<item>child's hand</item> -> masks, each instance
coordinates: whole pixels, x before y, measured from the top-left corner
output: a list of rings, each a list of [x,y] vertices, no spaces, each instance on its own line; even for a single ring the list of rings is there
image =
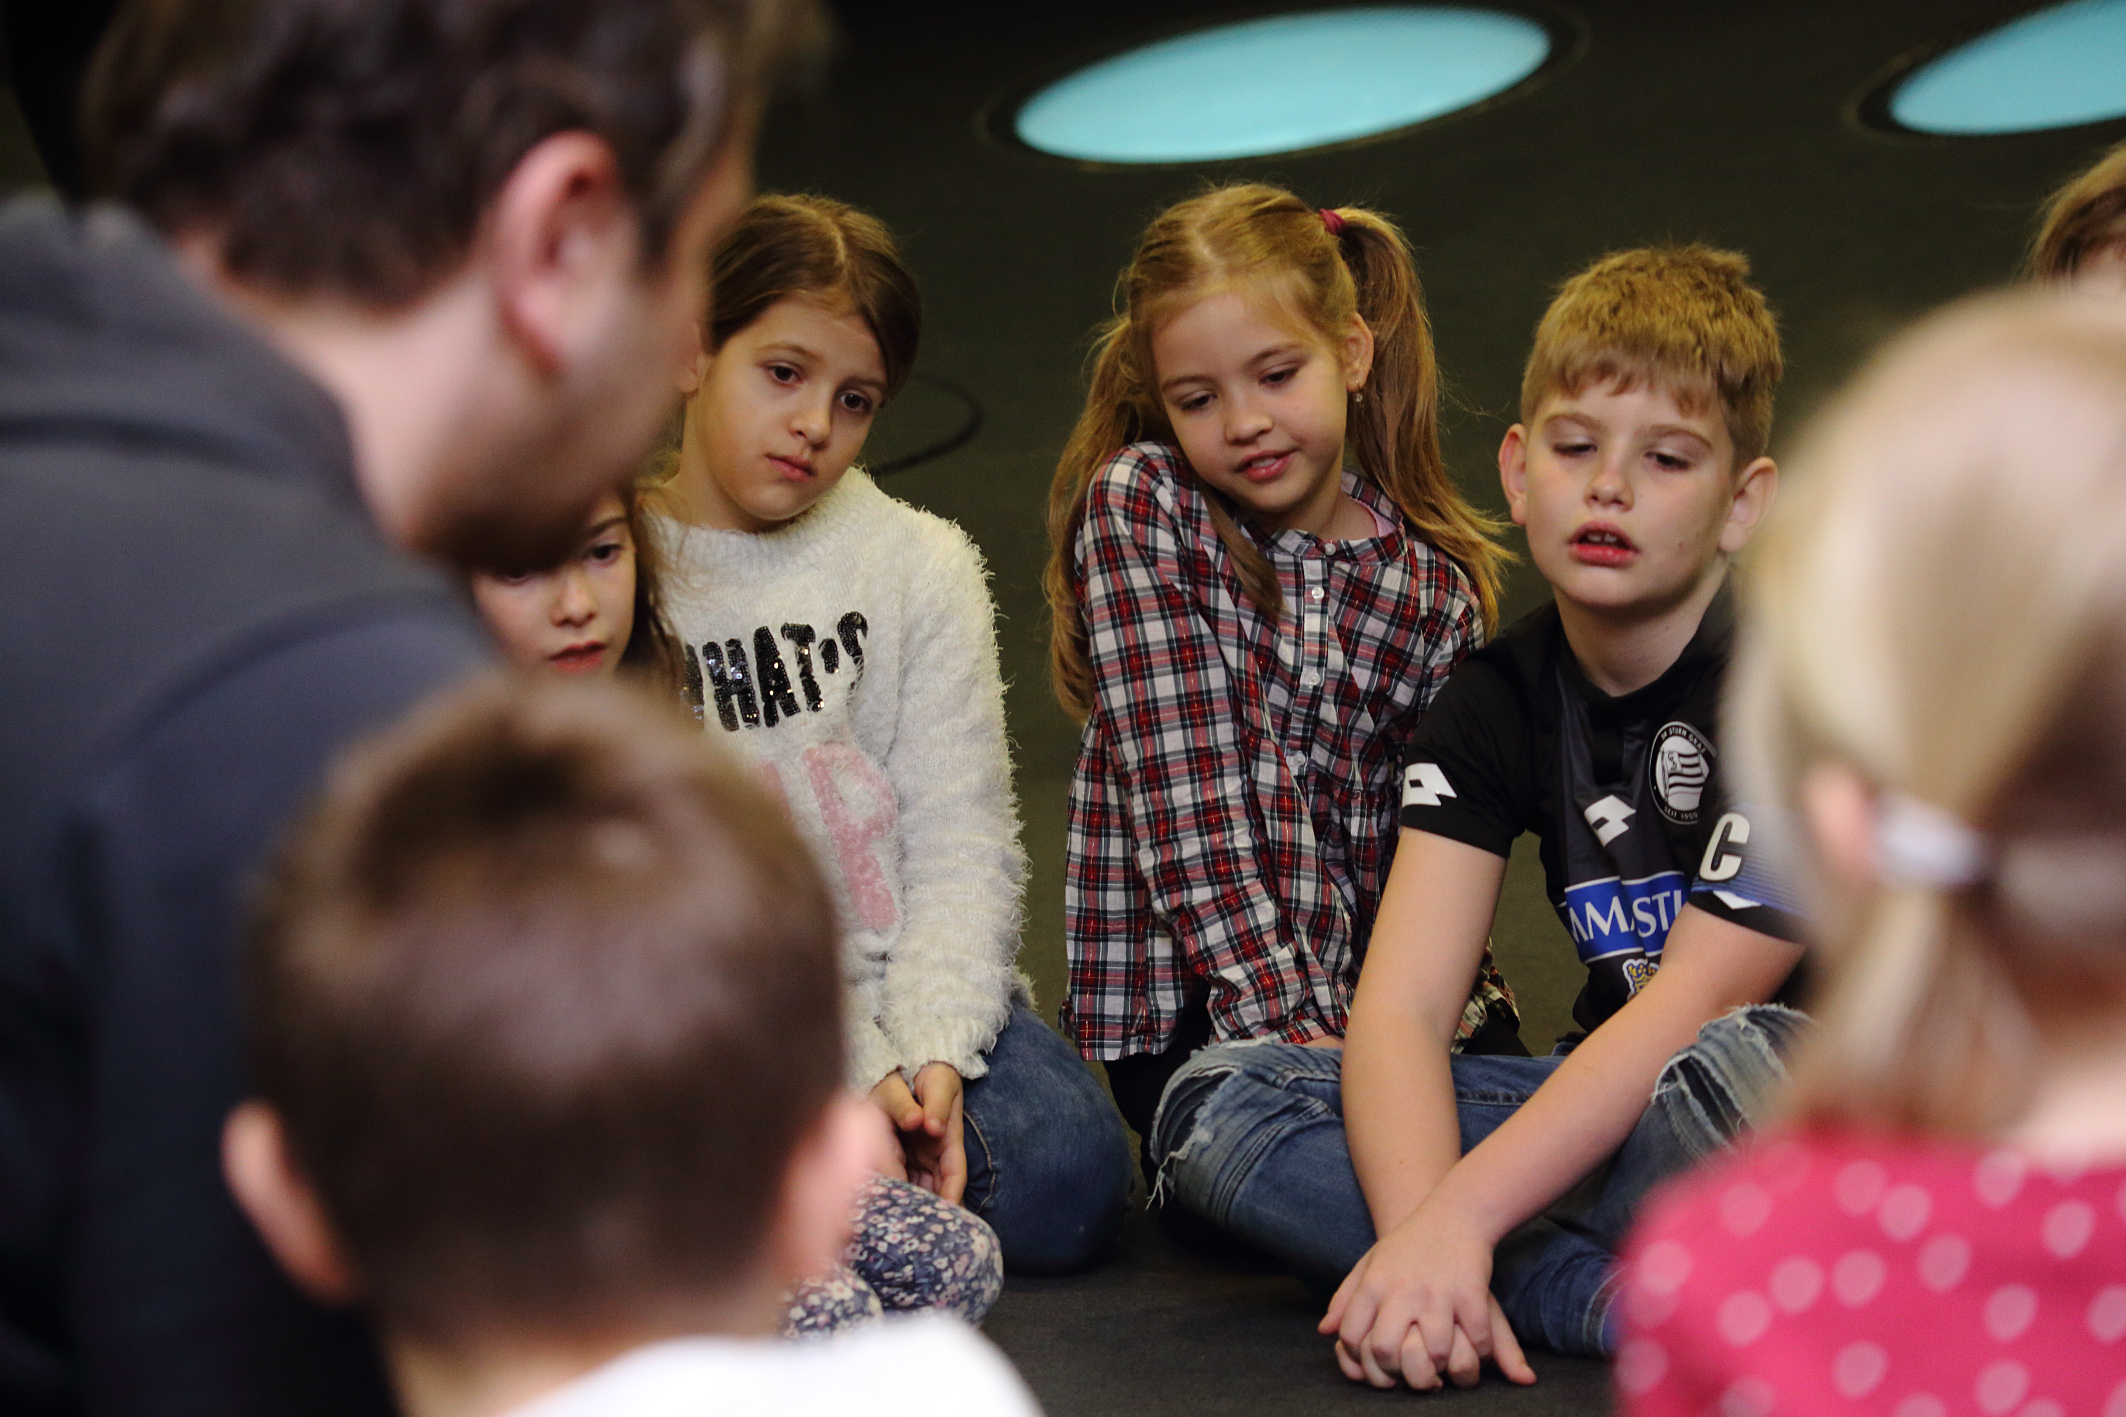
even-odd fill
[[[865,1109],[875,1125],[870,1128],[868,1162],[873,1171],[897,1180],[907,1181],[906,1166],[896,1127],[888,1103],[880,1099],[880,1089],[886,1085],[882,1082],[870,1095],[871,1106]],[[902,1096],[914,1101],[902,1083],[899,1089]],[[886,1080],[900,1085],[898,1073]]]
[[[966,1168],[963,1136],[963,1083],[958,1072],[947,1063],[930,1063],[918,1073],[913,1092],[897,1072],[889,1075],[873,1088],[870,1098],[891,1123],[898,1142],[898,1168],[887,1173],[925,1187],[947,1200],[959,1202],[965,1192]]]
[[[908,1128],[921,1126],[922,1109],[897,1071],[887,1075],[870,1092],[869,1099],[882,1116],[886,1124],[876,1169],[891,1178],[905,1181],[909,1179],[901,1137]]]
[[[942,1062],[932,1062],[918,1072],[913,1089],[923,1111],[923,1130],[919,1133],[903,1130],[902,1139],[912,1180],[948,1201],[959,1202],[963,1197],[967,1176],[963,1130],[964,1082],[954,1067]]]
[[[1473,1225],[1427,1204],[1380,1239],[1354,1267],[1338,1290],[1318,1331],[1336,1335],[1338,1363],[1348,1377],[1380,1387],[1393,1387],[1399,1378],[1416,1390],[1435,1390],[1447,1380],[1464,1387],[1476,1384],[1483,1358],[1491,1358],[1509,1380],[1525,1385],[1536,1379],[1490,1289],[1491,1245]]]

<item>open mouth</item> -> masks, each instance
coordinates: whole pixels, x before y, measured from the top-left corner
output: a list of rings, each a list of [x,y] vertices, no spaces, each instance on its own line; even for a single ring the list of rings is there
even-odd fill
[[[1275,479],[1285,471],[1292,459],[1292,452],[1288,450],[1283,452],[1259,454],[1240,463],[1235,470],[1244,478],[1253,483],[1266,483]]]
[[[1584,564],[1615,567],[1624,565],[1638,554],[1638,547],[1620,530],[1607,524],[1593,523],[1582,527],[1567,541],[1573,557]]]

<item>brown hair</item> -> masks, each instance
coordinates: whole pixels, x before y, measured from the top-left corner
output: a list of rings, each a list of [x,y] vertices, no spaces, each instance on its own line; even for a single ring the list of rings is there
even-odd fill
[[[2126,142],[2109,149],[2096,163],[2061,186],[2046,203],[2030,257],[2031,274],[2039,280],[2068,280],[2085,257],[2107,247],[2126,245]]]
[[[232,275],[286,293],[330,292],[386,309],[418,298],[462,259],[487,204],[528,149],[557,131],[586,130],[608,143],[641,222],[645,259],[653,268],[666,252],[674,226],[724,145],[748,130],[766,67],[811,44],[818,20],[811,0],[131,0],[105,36],[84,89],[85,146],[100,189],[132,204],[165,232],[211,232]]]
[[[1090,712],[1092,689],[1074,550],[1089,485],[1120,448],[1138,441],[1175,439],[1157,390],[1150,349],[1153,333],[1176,309],[1216,284],[1271,279],[1318,332],[1338,332],[1354,313],[1367,322],[1376,343],[1372,374],[1347,426],[1359,472],[1382,488],[1417,534],[1459,565],[1474,584],[1487,632],[1496,625],[1499,584],[1507,554],[1495,542],[1496,525],[1465,501],[1445,467],[1438,440],[1438,382],[1428,320],[1411,251],[1397,226],[1377,212],[1353,207],[1337,209],[1342,231],[1332,235],[1321,213],[1285,190],[1262,184],[1237,184],[1213,189],[1169,208],[1152,221],[1116,287],[1119,310],[1096,337],[1087,401],[1057,466],[1049,498],[1050,559],[1043,579],[1052,619],[1051,660],[1055,689],[1067,710],[1081,717]],[[1251,603],[1274,621],[1283,611],[1275,570],[1221,497],[1199,483],[1227,554]]]
[[[664,565],[662,551],[651,531],[647,503],[652,487],[637,477],[620,491],[634,558],[635,578],[630,638],[618,661],[617,672],[634,678],[660,693],[679,694],[684,678],[684,655],[664,611],[663,592]]]
[[[1839,764],[1882,791],[1943,811],[1983,833],[1991,865],[1969,884],[1889,876],[1860,899],[1838,900],[1819,890],[1827,985],[1813,1010],[1820,1022],[1796,1061],[1793,1105],[1803,1117],[1981,1134],[2015,1117],[2041,1064],[2040,1026],[2126,1013],[2126,306],[2030,290],[1964,302],[1891,345],[1816,426],[1794,460],[1793,494],[1769,528],[1745,586],[1751,597],[1729,690],[1727,735],[1745,798],[1802,809],[1802,781],[1817,764]]]
[[[1743,254],[1696,245],[1634,249],[1606,255],[1564,283],[1538,325],[1524,375],[1520,404],[1521,421],[1531,422],[1545,397],[1575,395],[1595,382],[1660,387],[1692,415],[1717,406],[1733,443],[1736,471],[1763,454],[1768,447],[1775,394],[1784,372],[1777,323],[1762,293],[1749,283],[1750,266]]]
[[[705,319],[706,347],[711,354],[775,303],[796,295],[845,304],[865,322],[879,347],[889,399],[905,385],[916,356],[921,326],[921,297],[889,230],[877,219],[845,203],[822,196],[767,194],[754,198],[716,247],[711,261],[711,304]]]
[[[449,694],[343,762],[284,857],[245,961],[251,1060],[260,1093],[281,1115],[295,1163],[314,1187],[367,1297],[392,1325],[444,1345],[480,1332],[552,1332],[670,1317],[746,1275],[774,1213],[787,1160],[839,1084],[842,1055],[834,909],[811,856],[753,776],[662,707],[624,687],[494,673]]]

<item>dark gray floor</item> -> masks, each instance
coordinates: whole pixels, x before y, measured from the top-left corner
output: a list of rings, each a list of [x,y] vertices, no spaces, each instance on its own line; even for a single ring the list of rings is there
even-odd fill
[[[1529,1354],[1540,1380],[1533,1388],[1515,1387],[1489,1372],[1479,1387],[1425,1396],[1379,1392],[1346,1381],[1336,1367],[1329,1342],[1312,1331],[1324,1308],[1296,1280],[1239,1262],[1217,1262],[1177,1246],[1150,1216],[1135,1214],[1111,1263],[1091,1274],[1059,1279],[1012,1279],[984,1328],[1014,1361],[1051,1417],[1214,1417],[1218,1414],[1305,1414],[1410,1408],[1414,1402],[1455,1417],[1601,1417],[1610,1407],[1605,1365],[1541,1352]]]

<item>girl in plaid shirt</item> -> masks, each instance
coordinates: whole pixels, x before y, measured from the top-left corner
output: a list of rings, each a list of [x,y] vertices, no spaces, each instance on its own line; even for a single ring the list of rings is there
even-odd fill
[[[1447,673],[1494,623],[1502,553],[1491,524],[1460,496],[1438,451],[1436,364],[1413,260],[1398,228],[1371,210],[1317,210],[1275,187],[1245,183],[1214,190],[1172,207],[1151,223],[1121,284],[1123,308],[1098,338],[1089,396],[1051,487],[1053,666],[1059,697],[1086,722],[1070,802],[1065,911],[1071,980],[1064,1021],[1084,1054],[1104,1063],[1124,1115],[1152,1149],[1153,1115],[1168,1077],[1203,1044],[1266,1041],[1337,1047],[1396,834],[1399,747]],[[1517,1027],[1509,993],[1487,958],[1464,1019],[1463,1042],[1508,1047]]]

